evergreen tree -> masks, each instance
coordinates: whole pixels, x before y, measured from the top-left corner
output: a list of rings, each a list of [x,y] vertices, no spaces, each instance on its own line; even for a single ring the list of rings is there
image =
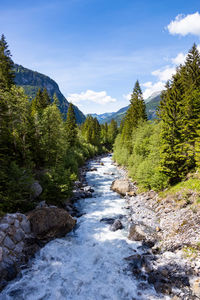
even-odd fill
[[[68,109],[66,123],[66,140],[70,147],[73,147],[75,144],[77,137],[77,130],[76,119],[72,103],[70,103]]]
[[[161,132],[161,163],[161,170],[164,174],[168,175],[171,183],[177,182],[181,178],[184,176],[185,170],[187,168],[187,164],[185,158],[182,154],[183,142],[181,133],[182,127],[183,118],[182,113],[182,96],[183,90],[180,73],[179,71],[173,78],[173,82],[171,83],[168,82],[166,86],[166,91],[162,95],[162,100],[159,107],[160,111],[159,113],[162,121]]]
[[[117,122],[113,119],[112,118],[111,122],[108,127],[108,142],[109,140],[110,149],[111,149],[113,145],[115,140],[118,133]]]
[[[9,51],[8,46],[4,35],[2,35],[0,41],[0,89],[5,89],[9,90],[14,83],[14,75],[13,66],[14,66],[13,62],[11,58],[10,49]]]
[[[192,48],[190,50],[187,55],[185,64],[182,67],[182,79],[184,84],[185,90],[192,90],[193,88],[200,87],[200,54],[197,48],[196,44],[194,44]]]
[[[133,92],[131,96],[130,105],[125,117],[124,124],[123,123],[122,136],[121,134],[122,139],[129,151],[131,150],[131,138],[134,128],[137,128],[139,122],[148,120],[147,119],[145,103],[143,99],[142,93],[138,80],[137,80],[134,87]]]
[[[166,90],[163,94],[160,106],[160,115],[162,122],[161,139],[162,143],[161,150],[161,170],[169,176],[170,184],[178,181],[184,177],[188,171],[194,168],[196,164],[195,156],[196,156],[195,152],[197,148],[197,141],[199,137],[198,128],[200,121],[200,55],[195,44],[187,55],[186,63],[178,68],[176,73],[173,77],[171,82],[166,85]]]

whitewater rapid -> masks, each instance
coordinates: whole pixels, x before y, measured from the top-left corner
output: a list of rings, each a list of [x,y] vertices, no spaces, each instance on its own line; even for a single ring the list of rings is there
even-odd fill
[[[125,200],[109,189],[113,180],[119,176],[117,169],[112,163],[111,157],[109,156],[101,159],[102,165],[97,161],[91,161],[90,167],[96,167],[98,171],[87,172],[86,178],[89,185],[93,187],[95,191],[92,198],[80,200],[77,204],[78,209],[84,214],[77,221],[77,225],[74,231],[62,238],[51,241],[37,253],[35,258],[31,261],[28,267],[22,271],[18,278],[11,282],[0,295],[0,300],[94,300],[129,300],[136,299],[140,300],[159,299],[168,299],[163,296],[158,296],[150,286],[146,290],[138,290],[139,281],[134,278],[127,263],[124,259],[126,257],[140,252],[140,243],[131,241],[127,239],[127,224],[126,217]],[[109,225],[99,221],[106,217],[116,217],[119,215],[125,215],[122,221],[124,229],[113,232],[109,230]]]

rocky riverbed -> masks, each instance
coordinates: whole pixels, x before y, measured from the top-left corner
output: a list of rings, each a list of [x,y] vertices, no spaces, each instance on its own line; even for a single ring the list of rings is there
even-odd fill
[[[169,295],[171,299],[200,299],[200,253],[199,249],[200,233],[200,211],[192,209],[190,205],[179,205],[176,200],[169,196],[164,199],[160,199],[157,193],[151,191],[137,195],[137,186],[128,180],[125,170],[121,170],[124,177],[121,181],[118,180],[111,185],[113,189],[122,195],[126,194],[126,208],[128,213],[129,229],[129,239],[136,241],[141,241],[144,251],[141,255],[136,254],[126,258],[130,263],[133,275],[137,278],[143,279],[142,286],[145,288],[147,282],[153,285],[157,292]],[[132,192],[136,196],[129,196]]]

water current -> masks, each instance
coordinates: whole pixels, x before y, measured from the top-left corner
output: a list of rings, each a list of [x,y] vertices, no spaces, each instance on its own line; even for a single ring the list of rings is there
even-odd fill
[[[77,225],[75,229],[64,238],[56,239],[50,242],[37,253],[36,256],[14,281],[9,284],[0,295],[0,300],[104,300],[133,300],[168,299],[164,297],[157,295],[151,286],[145,289],[138,288],[140,283],[132,274],[128,263],[124,258],[136,253],[140,253],[140,243],[131,241],[127,239],[127,222],[125,204],[125,200],[110,189],[112,181],[120,175],[117,169],[112,163],[111,157],[108,156],[101,159],[102,166],[99,161],[95,161],[90,162],[90,167],[96,167],[97,171],[87,172],[86,178],[89,185],[93,187],[95,191],[92,198],[82,199],[76,205],[83,215],[77,219]],[[110,225],[99,221],[103,218],[113,217],[116,218],[120,215],[124,216],[121,220],[124,226],[123,230],[118,230],[114,232],[109,229]]]

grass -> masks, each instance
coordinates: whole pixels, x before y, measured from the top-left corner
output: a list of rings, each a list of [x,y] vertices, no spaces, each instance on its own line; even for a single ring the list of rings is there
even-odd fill
[[[182,192],[183,194],[183,196],[192,191],[199,193],[200,193],[200,179],[198,178],[192,178],[192,177],[185,181],[183,181],[175,185],[170,187],[163,191],[159,193],[159,195],[161,198],[165,198],[168,195],[173,195],[171,196],[178,194],[176,193]],[[200,203],[200,196],[197,201],[197,203]]]

